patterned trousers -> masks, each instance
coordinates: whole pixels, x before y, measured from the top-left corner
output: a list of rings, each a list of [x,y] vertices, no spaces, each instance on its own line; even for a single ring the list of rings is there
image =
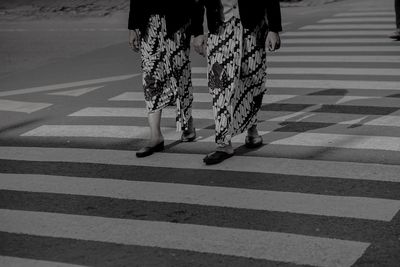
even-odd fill
[[[143,76],[143,85],[146,105],[148,112],[154,112],[171,105],[176,105],[176,113],[177,130],[186,130],[188,127],[188,122],[191,115],[191,108],[193,100],[193,90],[191,80],[191,72],[189,56],[190,46],[190,37],[184,27],[170,38],[167,37],[166,23],[165,18],[158,15],[152,15],[149,20],[147,33],[142,34],[141,45],[141,53]]]
[[[257,27],[253,32],[243,28],[240,19],[236,18],[232,18],[223,25],[218,34],[210,34],[207,41],[208,67],[208,74],[209,88],[213,101],[213,110],[215,123],[216,141],[218,145],[228,145],[232,137],[243,132],[257,123],[257,114],[261,106],[263,96],[266,91],[265,83],[266,81],[266,54],[264,43],[261,45],[258,41],[263,27]]]

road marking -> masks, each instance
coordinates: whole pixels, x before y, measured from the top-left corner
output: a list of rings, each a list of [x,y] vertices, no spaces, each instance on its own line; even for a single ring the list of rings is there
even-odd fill
[[[184,250],[242,257],[263,259],[273,261],[280,261],[319,266],[351,266],[368,249],[369,243],[342,240],[283,233],[207,226],[138,220],[132,220],[52,213],[23,211],[0,210],[1,225],[0,230],[6,232],[19,233],[60,238],[66,238],[131,245],[155,247]]]
[[[400,209],[400,200],[395,200],[359,197],[338,196],[261,190],[224,187],[152,182],[130,181],[106,179],[71,177],[39,175],[0,174],[0,186],[1,190],[7,190],[42,193],[49,193],[100,197],[170,203],[178,203],[219,207],[266,211],[287,212],[301,214],[350,218],[384,221],[390,221]]]
[[[336,80],[295,80],[271,79],[267,81],[267,87],[272,88],[310,88],[327,89],[349,89],[372,90],[400,90],[400,82],[373,81],[358,81]]]
[[[97,86],[99,87],[94,87],[82,88],[65,91],[53,93],[49,93],[49,95],[55,95],[66,96],[70,96],[77,97],[93,91],[105,87],[103,86]]]
[[[395,19],[392,17],[364,17],[366,18],[360,17],[355,18],[337,18],[323,19],[317,22],[320,23],[344,23],[363,22],[395,22]]]
[[[344,90],[349,89],[382,90],[400,90],[400,82],[372,81],[359,81],[337,80],[304,80],[292,79],[288,80],[284,79],[268,79],[265,85],[269,88],[295,88],[330,89],[342,89]],[[193,86],[205,87],[209,86],[206,78],[193,78],[192,81]],[[296,62],[290,56],[291,61]],[[319,61],[322,59],[316,58],[314,59]]]
[[[318,52],[374,52],[378,51],[383,52],[399,52],[400,54],[400,48],[396,46],[332,46],[310,47],[301,47],[285,46],[287,47],[282,47],[279,52],[305,52],[309,53]]]
[[[367,136],[354,135],[338,134],[312,133],[301,133],[294,136],[270,142],[270,144],[300,146],[323,147],[336,148],[359,149],[375,150],[390,151],[400,152],[400,138],[398,137]]]
[[[53,105],[49,103],[28,102],[22,101],[17,101],[0,99],[0,111],[19,112],[28,113],[32,113],[45,108],[46,108]]]
[[[284,44],[324,44],[345,43],[358,43],[362,44],[369,43],[392,43],[393,41],[388,38],[287,38],[283,34],[282,39]]]
[[[0,97],[8,96],[25,94],[57,90],[62,89],[89,85],[103,83],[118,81],[130,79],[134,77],[141,76],[141,74],[129,74],[131,75],[126,75],[114,76],[103,78],[87,80],[67,83],[56,84],[44,86],[30,88],[20,89],[5,91],[0,91]]]
[[[266,61],[273,62],[339,62],[343,63],[356,62],[360,62],[364,63],[367,62],[376,63],[374,62],[383,63],[400,63],[400,56],[380,56],[382,55],[374,56],[353,56],[349,55],[323,56],[295,55],[287,56],[281,56],[271,55]]]
[[[344,31],[345,30],[339,31],[330,31],[326,30],[324,31],[306,31],[288,32],[281,34],[284,36],[363,36],[361,35],[370,36],[387,36],[390,32],[391,31],[385,30],[364,30]]]
[[[271,144],[297,146],[340,148],[391,151],[400,152],[400,137],[372,136],[351,135],[341,134],[307,133],[297,133],[294,137],[285,138],[269,142]],[[98,138],[147,139],[149,135],[149,131],[148,127],[130,126],[96,125],[44,125],[23,134],[20,136],[51,137],[85,137]],[[164,139],[174,141],[179,140],[180,135],[175,128],[171,128],[166,127],[162,129],[164,135]],[[202,131],[207,132],[207,136],[197,140],[197,142],[209,142],[213,144],[214,140],[213,130],[208,130],[202,129]],[[232,138],[232,143],[244,143],[245,133]],[[261,136],[270,132],[260,132]]]
[[[382,29],[388,30],[393,29],[393,25],[391,24],[334,24],[332,25],[310,25],[301,27],[300,30],[328,30],[341,29],[345,30],[352,29],[369,29],[373,30]]]
[[[120,107],[122,108],[102,107],[89,107],[80,110],[69,115],[69,116],[82,117],[82,116],[89,117],[147,117],[148,113],[146,109],[142,108],[128,108]],[[193,116],[198,119],[213,119],[213,112],[211,108],[209,109],[196,109],[192,111]],[[176,118],[176,112],[175,108],[164,108],[162,116],[165,118]]]
[[[68,264],[59,262],[47,261],[37,260],[22,258],[4,256],[0,256],[0,266],[15,267],[83,267],[83,265]]]
[[[316,68],[304,67],[300,68],[288,67],[271,67],[266,71],[270,74],[315,74],[338,75],[365,75],[372,76],[396,76],[400,77],[400,68],[348,68],[344,67],[338,68],[330,68],[322,67]],[[376,51],[381,48],[379,47],[311,47],[290,47],[282,48],[282,52],[313,52],[338,51],[344,50],[349,51]],[[206,68],[199,67],[195,68],[192,68],[192,73],[199,74],[206,74]],[[394,47],[383,47],[389,51],[394,50],[396,51],[400,48]],[[198,95],[197,99],[195,96],[196,103],[198,100],[202,94],[197,94]],[[196,93],[194,94],[196,97]]]
[[[111,101],[144,101],[144,96],[143,92],[126,92],[119,95],[109,99]],[[278,95],[274,94],[276,95],[269,95],[268,97],[264,97],[263,99],[263,103],[265,104],[278,102],[284,100],[294,97],[296,95]],[[194,102],[201,103],[210,103],[212,102],[212,98],[210,94],[208,93],[195,93],[193,94],[194,100]]]
[[[161,167],[183,169],[200,169],[226,171],[234,171],[248,173],[262,173],[305,176],[321,178],[327,178],[374,181],[391,182],[400,183],[400,166],[383,164],[333,161],[292,159],[286,158],[236,156],[217,165],[207,166],[202,162],[204,155],[198,154],[168,153],[157,153],[149,157],[139,159],[134,155],[135,151],[108,150],[102,149],[57,148],[29,147],[3,147],[0,151],[0,158],[7,160],[20,160],[38,162],[63,162],[72,163],[76,162],[96,164],[105,164],[129,166]]]
[[[380,11],[378,12],[353,12],[339,13],[334,15],[334,17],[350,17],[365,16],[379,16],[388,17],[386,16],[394,17],[395,15],[395,13],[393,12],[384,12]]]

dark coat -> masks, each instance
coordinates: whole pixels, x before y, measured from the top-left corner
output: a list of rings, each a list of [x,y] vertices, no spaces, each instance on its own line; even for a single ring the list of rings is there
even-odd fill
[[[268,30],[274,32],[278,32],[282,31],[281,20],[281,14],[279,0],[238,0],[239,12],[241,21],[244,28],[252,30],[258,25],[260,25],[266,16],[267,20]],[[221,0],[196,0],[196,2],[193,10],[192,25],[192,32],[195,36],[203,34],[204,12],[206,9],[207,23],[210,33],[216,33],[219,27],[224,23],[223,12],[223,8]]]
[[[192,11],[194,4],[194,0],[130,0],[130,8],[129,15],[128,28],[132,30],[139,29],[142,33],[146,32],[147,24],[151,15],[159,14],[160,15],[165,16],[166,20],[168,34],[171,35],[189,23],[191,18]]]

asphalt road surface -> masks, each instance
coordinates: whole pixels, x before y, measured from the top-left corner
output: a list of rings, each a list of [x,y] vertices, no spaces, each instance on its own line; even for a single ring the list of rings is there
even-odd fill
[[[201,159],[214,149],[213,124],[205,70],[205,59],[192,54],[193,82],[195,90],[193,111],[198,137],[194,143],[179,143],[173,108],[163,111],[162,127],[167,146],[165,151],[142,159],[135,158],[135,152],[145,144],[148,131],[141,84],[139,56],[127,48],[126,13],[111,21],[95,20],[1,23],[0,57],[10,64],[0,72],[0,266],[378,266],[400,267],[400,43],[387,37],[394,29],[393,0],[345,0],[323,6],[283,8],[284,30],[281,50],[268,55],[269,90],[259,115],[259,129],[264,139],[264,146],[254,151],[243,147],[244,136],[234,137],[235,156],[218,165],[205,167]]]

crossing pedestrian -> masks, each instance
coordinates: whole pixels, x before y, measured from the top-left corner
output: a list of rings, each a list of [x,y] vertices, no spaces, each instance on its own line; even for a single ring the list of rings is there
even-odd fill
[[[395,0],[395,7],[396,25],[396,29],[389,37],[393,39],[400,40],[400,0]]]
[[[193,17],[193,46],[197,52],[207,57],[208,73],[208,86],[213,99],[213,109],[216,135],[215,140],[217,147],[215,151],[207,155],[203,160],[207,165],[219,163],[234,155],[231,138],[247,130],[245,145],[250,148],[256,148],[262,146],[263,140],[257,130],[257,114],[261,106],[263,96],[266,91],[266,50],[274,51],[280,48],[281,14],[279,0],[256,0],[252,1],[238,0],[197,0]],[[204,35],[203,28],[203,20],[205,10],[209,32],[208,36]]]
[[[150,138],[147,145],[136,153],[136,157],[145,157],[164,149],[164,140],[160,126],[162,111],[166,106],[176,105],[176,113],[177,130],[182,131],[181,141],[193,141],[196,136],[191,110],[193,98],[193,92],[191,80],[191,70],[189,58],[190,42],[190,12],[181,12],[191,9],[193,1],[189,0],[174,0],[170,1],[160,0],[130,0],[129,25],[129,45],[133,51],[141,52],[141,65],[143,73],[143,85],[146,105],[148,113],[148,121],[150,128]]]

